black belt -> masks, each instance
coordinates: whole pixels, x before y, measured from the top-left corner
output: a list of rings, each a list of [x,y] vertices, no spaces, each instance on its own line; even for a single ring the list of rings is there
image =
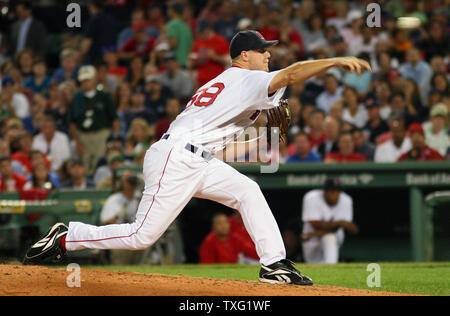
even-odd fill
[[[199,147],[189,143],[188,142],[184,148],[189,151],[195,154],[196,154],[199,149]],[[212,159],[213,158],[210,152],[203,150],[202,151],[200,154],[201,157],[208,161]],[[169,138],[170,134],[164,134],[161,139],[167,140]]]

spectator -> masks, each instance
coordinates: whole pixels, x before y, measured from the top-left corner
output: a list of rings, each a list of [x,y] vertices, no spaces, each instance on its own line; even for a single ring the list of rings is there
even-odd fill
[[[22,191],[23,187],[27,181],[25,177],[22,175],[14,172],[13,169],[12,161],[9,156],[0,156],[0,192],[18,192]]]
[[[28,133],[26,132],[22,132],[18,137],[17,139],[18,143],[18,150],[12,153],[11,158],[13,160],[17,161],[23,165],[21,166],[24,166],[26,174],[27,173],[31,173],[32,171],[32,167],[30,159],[30,157],[32,150],[32,136]]]
[[[446,75],[442,73],[435,73],[432,78],[431,81],[432,87],[442,94],[442,96],[449,97],[450,95],[450,85],[449,80],[448,80]]]
[[[226,66],[230,63],[229,50],[229,42],[223,37],[215,33],[208,21],[203,20],[199,22],[198,33],[198,37],[193,46],[190,56],[190,66],[197,71],[197,87],[201,87],[224,71]]]
[[[119,48],[123,47],[125,42],[133,37],[133,24],[138,23],[144,22],[146,24],[145,29],[146,34],[156,39],[160,36],[160,32],[148,24],[145,18],[145,12],[142,8],[138,8],[133,10],[131,14],[131,25],[125,28],[119,33],[116,46]]]
[[[230,235],[238,235],[240,239],[244,242],[251,251],[248,251],[244,256],[244,262],[253,263],[258,263],[259,257],[256,252],[256,249],[252,239],[246,229],[241,216],[239,212],[235,211],[232,216],[227,217],[230,225]]]
[[[381,144],[377,144],[374,160],[376,162],[381,162],[385,163],[392,162],[396,162],[400,156],[407,152],[411,149],[411,142],[409,138],[406,138],[406,133],[404,125],[404,121],[401,119],[393,119],[390,125],[390,131],[392,135],[392,139],[385,142]]]
[[[163,5],[163,4],[157,2],[148,6],[147,13],[147,18],[148,24],[151,28],[152,27],[161,33],[164,29],[166,24],[166,18],[164,14]]]
[[[330,107],[330,111],[329,109],[328,115],[332,117],[338,121],[340,123],[342,123],[344,110],[342,102],[337,101],[339,102],[333,103]]]
[[[155,45],[155,39],[152,35],[148,35],[146,28],[147,26],[145,21],[138,22],[133,22],[132,28],[133,30],[133,37],[125,41],[125,43],[119,49],[118,55],[120,59],[125,60],[129,60],[135,56],[139,56],[142,58],[148,57],[151,51]]]
[[[11,151],[9,141],[5,139],[0,138],[0,156],[4,156],[9,157],[11,156]],[[23,175],[25,174],[25,170],[22,164],[19,162],[15,160],[11,160],[11,164],[12,166],[13,172],[17,174]],[[0,173],[1,175],[1,170]]]
[[[30,49],[24,49],[15,55],[15,63],[18,67],[18,73],[21,74],[22,78],[26,78],[32,75],[32,72],[33,62],[35,58],[35,53]],[[12,67],[7,74],[12,76],[13,69],[17,69],[17,68]],[[21,81],[20,84],[22,83]]]
[[[110,75],[114,76],[120,80],[124,78],[127,74],[128,73],[128,69],[126,67],[119,65],[119,59],[116,51],[112,49],[109,49],[105,48],[103,52],[103,60],[107,65],[108,70],[107,71],[108,75]]]
[[[100,90],[113,94],[116,90],[118,86],[120,81],[118,77],[108,74],[108,66],[105,62],[101,62],[96,66],[97,76],[97,89]]]
[[[361,154],[365,157],[367,161],[372,161],[374,160],[375,148],[376,148],[374,144],[367,141],[361,129],[356,127],[352,130],[352,135],[355,146],[355,152]]]
[[[425,130],[425,134],[426,144],[432,148],[436,150],[443,156],[445,156],[450,145],[450,139],[448,133],[447,123],[448,119],[448,107],[444,104],[440,103],[433,106],[431,110],[430,117],[431,122],[428,124],[423,124],[426,126]]]
[[[48,163],[41,159],[39,159],[34,162],[30,180],[23,186],[23,191],[29,191],[34,192],[34,189],[43,190],[48,193],[58,186],[58,184],[53,182],[50,176],[49,171]]]
[[[311,148],[315,149],[318,146],[325,140],[326,136],[324,129],[324,120],[325,116],[323,112],[319,109],[315,109],[310,113],[309,118],[308,125],[309,131],[308,135],[310,140],[311,146]]]
[[[67,188],[79,190],[83,190],[95,187],[94,183],[86,176],[86,170],[81,159],[73,159],[68,162],[68,173],[70,178],[62,184],[62,188]]]
[[[42,163],[42,162],[46,164],[46,167],[48,171],[49,178],[54,187],[58,187],[60,186],[59,175],[55,172],[51,170],[51,161],[47,158],[46,154],[38,150],[32,150],[31,154],[30,155],[30,163],[33,169],[38,164]],[[33,177],[30,174],[26,176],[29,180]]]
[[[408,125],[414,122],[418,122],[419,118],[415,109],[411,109],[411,105],[409,108],[407,103],[405,94],[402,92],[396,92],[391,95],[390,102],[392,111],[392,115],[400,117],[403,117],[405,121],[405,124]]]
[[[245,242],[236,234],[230,234],[230,224],[226,215],[222,214],[218,214],[213,217],[212,231],[205,238],[202,243],[199,251],[200,261],[201,264],[228,263],[238,263],[239,259],[239,254],[242,253],[250,257],[255,257],[256,255],[254,245]]]
[[[368,115],[367,111],[364,106],[360,105],[358,98],[358,93],[356,89],[352,87],[346,87],[343,92],[342,98],[343,106],[344,104],[343,120],[348,122],[360,128],[364,127],[368,120]]]
[[[361,31],[364,24],[363,15],[359,10],[355,9],[348,12],[346,20],[347,24],[347,27],[340,30],[340,32],[344,39],[347,44],[351,45],[353,43],[362,42],[362,35]],[[354,51],[349,52],[353,55],[356,55]]]
[[[193,90],[193,86],[192,81],[189,75],[186,71],[181,69],[177,61],[173,52],[168,52],[164,55],[165,67],[165,71],[161,74],[160,79],[163,85],[170,89],[174,97],[184,100],[188,100],[192,96]]]
[[[428,32],[423,32],[426,36],[420,46],[424,51],[426,60],[429,61],[431,60],[433,56],[440,56],[444,57],[448,52],[450,45],[448,34],[446,35],[445,25],[441,21],[435,20],[429,23],[428,28]]]
[[[16,13],[19,19],[11,26],[10,41],[10,55],[14,55],[20,52],[24,49],[30,49],[37,55],[41,57],[45,57],[47,47],[46,43],[47,39],[47,33],[43,23],[34,18],[33,14],[31,1],[24,0],[18,2],[16,6]]]
[[[368,121],[363,129],[364,134],[366,135],[371,143],[375,144],[377,137],[389,131],[389,127],[385,121],[381,118],[380,113],[380,108],[378,103],[372,99],[368,99],[366,102],[366,107],[368,114]]]
[[[317,150],[321,157],[325,157],[327,155],[332,152],[338,152],[337,142],[340,130],[340,123],[334,116],[328,115],[324,121],[324,128],[326,137],[324,141],[319,145]]]
[[[129,83],[132,90],[139,89],[143,89],[145,85],[145,79],[143,73],[144,66],[142,58],[139,56],[135,56],[130,60],[130,64],[129,69],[125,78],[125,81]]]
[[[321,162],[321,155],[311,149],[309,138],[307,134],[303,132],[298,132],[295,136],[294,142],[295,142],[296,153],[288,158],[285,163],[313,162]]]
[[[151,75],[146,78],[146,82],[145,91],[147,96],[146,101],[146,107],[152,109],[156,114],[159,119],[166,117],[165,109],[168,99],[172,97],[172,94],[169,88],[163,86],[161,77],[158,75]]]
[[[324,84],[325,90],[319,95],[316,101],[317,107],[326,113],[328,113],[330,106],[341,98],[343,92],[343,88],[339,86],[339,78],[336,78],[337,74],[330,72],[325,75]]]
[[[391,115],[392,111],[390,103],[391,94],[392,94],[391,88],[388,82],[386,81],[382,81],[378,83],[378,84],[375,88],[375,97],[380,109],[380,115],[383,120],[387,120]]]
[[[13,81],[11,77],[7,76],[2,78],[2,88],[0,98],[1,109],[0,116],[3,117],[18,118],[22,119],[26,118],[29,114],[29,102],[27,98],[24,94],[20,92],[16,92],[13,86]]]
[[[338,147],[339,151],[334,153],[332,152],[325,156],[324,162],[329,163],[335,163],[356,162],[365,162],[366,158],[360,154],[355,152],[355,144],[353,140],[352,134],[349,132],[342,132],[338,139]]]
[[[155,138],[159,140],[162,136],[168,129],[170,125],[176,118],[180,112],[180,105],[179,100],[175,98],[172,98],[167,100],[166,109],[165,107],[166,117],[163,118],[157,121],[155,125]]]
[[[146,150],[153,143],[154,139],[153,127],[149,125],[146,121],[140,118],[135,118],[131,123],[127,136],[126,149],[126,153],[131,155],[136,154],[143,150]]]
[[[342,246],[344,241],[344,230],[352,234],[357,234],[359,230],[357,226],[353,222],[353,201],[351,197],[342,191],[338,179],[330,178],[325,181],[324,186],[322,190],[313,190],[309,192],[304,196],[303,201],[302,215],[303,227],[302,239],[303,253],[306,263],[336,264],[339,260],[339,250]]]
[[[214,24],[214,28],[215,32],[225,38],[229,42],[232,38],[238,31],[237,26],[241,18],[240,14],[235,14],[237,13],[234,7],[233,0],[226,0],[222,1],[220,9],[220,16],[218,20]]]
[[[327,47],[327,43],[323,29],[323,17],[317,13],[313,13],[307,21],[307,29],[304,29],[301,34],[303,41],[305,45],[305,49],[307,54],[313,52],[315,49]]]
[[[76,51],[69,48],[65,48],[60,54],[60,67],[56,69],[51,78],[51,84],[56,84],[58,85],[66,81],[70,81],[77,82],[77,76],[79,68],[78,65],[78,55]]]
[[[408,131],[410,135],[412,147],[413,148],[399,157],[398,161],[427,161],[444,160],[441,154],[435,150],[429,147],[425,142],[425,138],[424,131],[422,127],[419,123],[414,123],[409,126]]]
[[[407,62],[401,66],[399,70],[403,78],[410,78],[414,80],[417,85],[421,87],[421,97],[423,102],[425,102],[429,92],[430,88],[430,81],[432,74],[430,66],[426,62],[421,59],[420,51],[416,48],[412,48],[407,51]]]
[[[166,27],[167,31],[167,39],[169,40],[170,50],[174,51],[177,60],[181,67],[185,67],[188,56],[192,46],[192,36],[191,31],[188,25],[182,20],[182,16],[184,8],[184,5],[179,3],[174,3],[168,7],[168,15],[170,19]]]
[[[420,96],[420,91],[415,81],[410,78],[404,80],[403,94],[404,92],[405,100],[407,105],[406,108],[407,112],[412,118],[416,120],[423,121],[428,117],[429,113],[428,109],[423,107]]]
[[[45,61],[42,59],[35,59],[33,66],[33,75],[24,80],[23,85],[28,88],[34,93],[38,93],[45,94],[50,85],[50,76],[47,75],[47,67]]]
[[[50,159],[52,163],[52,171],[58,172],[63,165],[63,163],[71,157],[71,151],[69,139],[67,135],[61,132],[56,130],[55,120],[51,115],[47,115],[44,120],[42,127],[38,135],[34,136],[33,140],[32,149],[34,150],[38,150],[47,154]]]
[[[130,223],[134,222],[139,203],[139,193],[137,189],[139,182],[138,178],[133,175],[131,171],[124,171],[120,178],[120,191],[108,197],[102,209],[100,217],[101,223],[102,225]],[[139,264],[141,261],[144,254],[144,250],[135,251],[123,250],[110,250],[110,264]]]
[[[301,117],[302,105],[300,102],[299,98],[296,96],[291,95],[288,99],[289,108],[291,116],[291,120],[289,130],[288,136],[289,138],[289,143],[291,143],[293,136],[294,135],[299,132],[302,128],[301,123]]]
[[[333,37],[330,42],[332,50],[333,50],[332,55],[334,57],[342,57],[349,56],[348,50],[348,46],[344,39],[341,35],[338,34],[334,36]]]
[[[125,158],[122,153],[114,154],[115,153],[110,153],[108,157],[108,168],[109,174],[108,176],[104,175],[103,179],[99,179],[98,175],[97,177],[97,171],[94,177],[94,181],[96,185],[96,188],[101,189],[113,189],[115,186],[116,176],[116,172],[118,168],[124,166],[125,164]]]
[[[88,3],[88,9],[90,14],[90,18],[87,22],[85,30],[85,37],[80,45],[80,50],[81,56],[85,57],[84,60],[85,63],[96,64],[101,61],[103,53],[102,50],[105,48],[115,47],[118,30],[117,23],[114,18],[104,11],[104,0],[90,0]]]
[[[130,127],[133,120],[137,118],[141,118],[145,120],[149,125],[153,125],[157,121],[157,117],[155,113],[150,109],[145,107],[145,95],[142,89],[137,89],[131,96],[131,106],[128,110],[124,112],[125,130],[128,131]]]

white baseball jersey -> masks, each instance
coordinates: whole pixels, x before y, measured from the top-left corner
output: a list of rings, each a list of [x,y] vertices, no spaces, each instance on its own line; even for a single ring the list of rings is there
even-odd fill
[[[338,203],[334,206],[329,206],[324,199],[324,190],[314,190],[309,192],[304,196],[303,200],[302,221],[304,222],[303,233],[313,232],[314,228],[307,222],[312,221],[324,221],[328,222],[333,221],[347,221],[351,222],[353,219],[353,201],[351,197],[345,193],[341,191]],[[338,238],[340,242],[343,242],[344,234],[343,228],[339,228],[337,231]]]
[[[270,83],[278,72],[251,71],[237,67],[231,67],[199,89],[187,104],[185,109],[170,126],[168,133],[178,138],[182,136],[186,141],[202,146],[213,154],[223,149],[226,145],[237,137],[258,118],[261,110],[272,108],[277,105],[286,88],[279,89],[273,95],[269,96],[268,91]]]

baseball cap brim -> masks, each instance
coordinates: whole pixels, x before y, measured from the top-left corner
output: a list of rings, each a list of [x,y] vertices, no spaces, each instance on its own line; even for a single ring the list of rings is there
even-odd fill
[[[263,36],[257,31],[250,30],[248,31],[241,31],[234,36],[230,43],[230,55],[232,59],[233,59],[240,55],[242,51],[258,50],[263,48],[267,48],[274,45],[278,44],[280,42],[277,40],[273,40],[269,41],[265,40]]]

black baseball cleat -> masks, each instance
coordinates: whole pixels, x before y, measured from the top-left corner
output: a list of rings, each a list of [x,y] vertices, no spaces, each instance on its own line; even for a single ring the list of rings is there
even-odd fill
[[[313,285],[312,279],[302,274],[293,266],[294,264],[293,262],[287,259],[284,259],[267,266],[263,265],[262,264],[259,276],[259,281],[267,283],[276,284],[283,284],[306,285]]]
[[[66,235],[68,230],[67,226],[61,223],[58,223],[53,226],[50,229],[44,237],[34,244],[27,252],[23,261],[23,265],[41,264],[44,260],[49,259],[53,262],[61,261],[64,256],[65,252],[62,248],[61,239]]]

